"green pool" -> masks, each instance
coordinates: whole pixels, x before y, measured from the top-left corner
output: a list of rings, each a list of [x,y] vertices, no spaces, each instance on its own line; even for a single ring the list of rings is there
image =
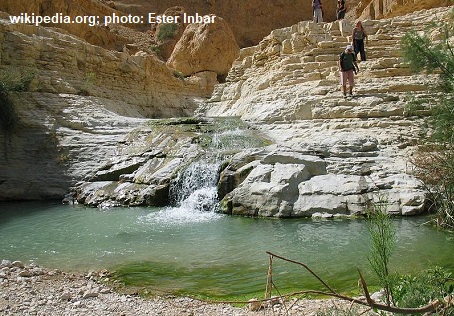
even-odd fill
[[[369,241],[364,221],[359,220],[261,219],[226,216],[211,212],[193,211],[183,208],[117,208],[104,210],[53,203],[6,203],[0,204],[0,259],[31,261],[50,268],[84,271],[104,268],[117,271],[120,279],[130,285],[146,286],[152,291],[178,294],[205,295],[212,297],[245,297],[264,292],[268,262],[266,250],[307,264],[339,291],[350,291],[357,288],[357,268],[362,269],[373,284],[373,278],[369,271],[367,260]],[[401,272],[410,272],[438,265],[454,272],[454,236],[422,225],[428,217],[395,218],[398,246],[392,259],[392,269]],[[274,264],[274,282],[283,292],[298,289],[318,288],[318,283],[302,268],[275,259]]]

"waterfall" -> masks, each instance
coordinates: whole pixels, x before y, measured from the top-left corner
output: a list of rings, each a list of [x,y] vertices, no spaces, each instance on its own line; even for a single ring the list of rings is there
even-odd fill
[[[222,157],[226,157],[226,152],[240,148],[245,148],[250,142],[244,140],[245,135],[244,130],[238,128],[216,133],[212,136],[211,143],[206,153],[197,160],[192,162],[184,171],[180,172],[176,179],[172,183],[170,189],[170,198],[173,210],[177,209],[185,214],[206,216],[201,212],[217,213],[219,210],[219,204],[217,192],[217,184],[219,173],[219,168],[222,161]]]
[[[158,211],[142,216],[141,220],[155,222],[165,225],[175,225],[213,221],[222,217],[223,215],[218,213],[219,208],[219,204],[217,192],[217,183],[220,160],[213,157],[207,157],[205,156],[190,163],[187,168],[181,171],[172,183],[170,187],[170,192],[171,206],[165,207]]]
[[[219,163],[217,159],[211,159],[210,161],[205,158],[193,162],[182,172],[178,176],[172,184],[170,190],[170,195],[171,201],[174,206],[196,211],[209,211],[214,212],[218,211],[217,186]]]
[[[146,215],[143,220],[158,222],[165,225],[200,222],[211,221],[224,216],[218,213],[219,209],[219,202],[217,192],[217,184],[220,165],[227,156],[245,148],[259,146],[263,146],[263,139],[254,135],[251,131],[227,125],[224,129],[212,135],[210,144],[205,153],[196,160],[191,162],[186,168],[179,173],[170,186],[170,197],[171,205],[160,210]],[[227,119],[224,123],[231,124]]]

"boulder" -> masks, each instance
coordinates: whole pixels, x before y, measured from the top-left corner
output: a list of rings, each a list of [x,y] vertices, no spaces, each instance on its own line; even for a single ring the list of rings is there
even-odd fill
[[[180,6],[175,6],[169,8],[164,11],[163,15],[168,16],[178,16],[179,23],[166,23],[152,24],[152,32],[154,33],[154,37],[158,40],[158,54],[162,59],[166,60],[170,57],[175,46],[178,41],[181,37],[186,26],[183,22],[183,15],[185,12],[184,8]]]
[[[221,211],[228,214],[267,217],[320,217],[327,218],[365,214],[371,204],[382,199],[386,201],[386,211],[391,214],[398,215],[413,215],[422,213],[426,210],[427,194],[419,180],[407,174],[392,174],[382,171],[371,175],[353,174],[354,170],[338,170],[334,173],[326,168],[326,164],[334,163],[330,158],[323,159],[315,156],[305,154],[300,151],[281,146],[267,146],[268,154],[250,151],[248,156],[243,153],[234,156],[231,163],[222,171],[219,183],[219,196],[223,198],[221,204]]]
[[[238,169],[237,173],[242,174],[245,170],[250,171],[245,178],[234,190],[225,195],[221,204],[222,211],[230,214],[260,216],[266,216],[287,217],[291,215],[293,209],[292,205],[298,196],[298,184],[316,175],[325,174],[326,170],[325,162],[321,159],[315,156],[304,155],[288,148],[272,146],[268,148],[268,154],[259,159],[258,163],[253,164],[252,162]],[[250,158],[244,157],[247,162]],[[234,157],[234,161],[239,158]]]
[[[233,62],[239,55],[239,48],[232,32],[225,20],[219,17],[214,17],[214,23],[193,23],[188,25],[166,64],[179,71],[185,76],[204,71],[212,71],[220,75],[225,75],[231,67]]]

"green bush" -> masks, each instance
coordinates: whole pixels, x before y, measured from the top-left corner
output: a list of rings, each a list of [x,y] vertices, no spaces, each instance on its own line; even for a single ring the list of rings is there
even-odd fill
[[[453,281],[451,274],[438,267],[424,271],[415,276],[407,274],[402,276],[397,273],[391,273],[389,266],[390,257],[395,248],[396,240],[396,229],[394,226],[390,215],[386,213],[386,200],[380,197],[378,202],[373,202],[367,216],[367,226],[371,241],[370,253],[368,257],[369,264],[379,279],[380,286],[385,290],[385,298],[387,306],[393,306],[403,308],[419,308],[437,300],[443,303],[440,315],[454,315],[454,305],[445,303],[445,298],[452,297],[454,290]],[[326,315],[351,315],[349,314],[336,313],[324,314]]]
[[[393,297],[397,306],[401,307],[416,308],[428,304],[437,299],[443,302],[445,297],[453,294],[453,279],[451,279],[451,274],[436,266],[435,268],[424,271],[415,276],[413,275],[402,275],[396,278],[393,288]],[[443,315],[454,315],[454,306],[448,306],[443,310]]]
[[[454,35],[454,10],[452,10],[451,22],[445,23],[437,23],[422,34],[414,32],[410,32],[403,37],[401,45],[404,57],[412,69],[418,72],[424,71],[428,73],[434,73],[439,75],[437,90],[442,92],[442,96],[433,98],[434,105],[432,109],[432,114],[426,121],[429,132],[428,136],[422,139],[423,144],[412,161],[416,167],[416,174],[423,180],[432,196],[432,204],[437,212],[436,224],[440,226],[454,231],[454,131],[453,127],[454,117],[454,50],[452,46],[452,39]],[[440,33],[439,39],[435,40],[431,39],[431,34]]]
[[[378,202],[373,203],[367,214],[367,226],[371,242],[370,252],[368,259],[370,266],[379,279],[380,285],[385,291],[386,303],[390,306],[392,299],[392,279],[389,267],[390,258],[395,248],[396,240],[395,241],[396,230],[390,216],[386,211],[387,202],[384,198],[380,198]]]
[[[4,132],[8,132],[12,131],[17,123],[18,119],[14,109],[14,105],[11,96],[11,92],[17,92],[28,91],[31,83],[34,77],[34,73],[22,73],[15,71],[5,71],[0,78],[0,127]]]
[[[84,96],[88,96],[90,95],[90,91],[92,88],[96,79],[96,73],[94,72],[87,72],[85,75],[85,80],[78,93],[79,95]]]
[[[166,23],[168,24],[164,24],[160,25],[157,36],[157,39],[162,42],[171,39],[176,35],[178,28],[178,24],[174,23]]]
[[[175,70],[173,73],[174,77],[175,77],[183,81],[185,80],[185,78],[182,72]]]

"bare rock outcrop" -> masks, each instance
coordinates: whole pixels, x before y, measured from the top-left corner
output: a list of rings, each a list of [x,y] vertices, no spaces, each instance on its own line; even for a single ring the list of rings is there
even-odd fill
[[[191,1],[189,6],[187,0],[169,0],[165,1],[155,0],[133,0],[123,1],[115,1],[117,8],[125,12],[135,14],[142,14],[145,12],[163,12],[168,8],[174,6],[184,6],[188,14],[193,15],[197,13],[201,15],[214,14],[225,19],[231,28],[239,46],[244,47],[255,45],[272,30],[291,25],[299,21],[312,19],[312,12],[311,1],[287,0],[256,0],[250,1],[224,0],[197,0]],[[327,21],[331,21],[335,20],[335,13],[336,1],[324,1],[324,7],[325,17]]]
[[[204,71],[209,71],[217,73],[219,75],[225,75],[230,69],[233,62],[239,55],[239,49],[232,32],[229,26],[225,20],[217,16],[213,16],[214,23],[192,23],[187,26],[182,36],[176,45],[172,54],[167,62],[167,65],[174,68],[179,71],[185,76]]]
[[[118,15],[122,15],[122,13],[112,8],[97,1],[91,0],[68,1],[60,0],[55,1],[37,0],[3,0],[0,4],[0,10],[8,13],[12,15],[19,15],[23,13],[32,14],[43,16],[52,16],[59,13],[63,16],[69,16],[73,19],[77,16],[81,17],[96,16],[102,19],[106,16],[114,14]],[[52,26],[61,28],[83,39],[92,44],[106,48],[121,51],[124,45],[130,42],[128,39],[112,32],[107,28],[103,26],[91,25],[87,21],[83,23],[53,23],[45,25]]]
[[[243,49],[228,75],[225,83],[216,86],[211,99],[198,111],[208,116],[238,116],[249,122],[278,144],[287,148],[287,156],[312,155],[321,158],[326,165],[326,172],[305,174],[305,162],[284,164],[281,158],[270,164],[264,157],[282,156],[279,150],[260,156],[233,158],[244,161],[226,167],[225,173],[233,180],[221,179],[224,183],[235,183],[235,187],[225,194],[222,203],[225,213],[270,216],[323,216],[350,215],[364,212],[369,202],[381,195],[388,201],[388,212],[395,214],[418,214],[427,208],[427,196],[422,184],[412,173],[410,158],[417,145],[419,127],[423,122],[423,116],[430,114],[430,102],[423,102],[416,112],[408,112],[408,96],[423,100],[437,93],[431,86],[437,80],[436,76],[413,74],[400,54],[399,41],[405,32],[421,30],[435,20],[449,22],[451,8],[438,8],[389,19],[363,21],[370,40],[366,46],[367,60],[359,63],[360,72],[356,78],[355,96],[343,99],[340,89],[337,63],[339,55],[350,41],[352,25],[347,21],[316,24],[306,21],[286,28],[274,30],[255,47]]]
[[[155,39],[157,39],[158,43],[156,47],[158,55],[164,60],[168,60],[170,57],[177,43],[183,34],[186,25],[183,21],[183,14],[185,13],[185,9],[180,6],[168,8],[162,15],[169,16],[177,17],[178,23],[167,23],[153,24],[151,29],[154,34]]]
[[[365,7],[362,11],[358,18],[361,20],[372,19],[378,19],[394,17],[425,9],[430,9],[440,7],[445,7],[453,4],[450,0],[410,0],[404,1],[400,0],[371,0]]]
[[[209,85],[204,78],[183,79],[177,77],[174,72],[154,56],[140,53],[132,55],[126,52],[116,52],[92,45],[72,35],[59,33],[56,29],[24,24],[11,24],[6,13],[0,13],[0,70],[2,74],[31,73],[33,77],[29,92],[12,93],[13,108],[17,118],[17,128],[7,133],[0,130],[0,200],[62,198],[71,186],[105,163],[105,157],[115,155],[118,143],[132,130],[145,122],[145,118],[160,118],[192,115],[198,104],[210,92],[201,88]]]
[[[92,45],[71,35],[61,33],[51,28],[37,27],[32,25],[8,23],[8,14],[0,15],[0,66],[5,71],[15,71],[20,70],[36,74],[31,87],[32,91],[55,93],[86,94],[95,97],[105,98],[124,103],[135,108],[138,113],[145,117],[158,117],[185,116],[190,115],[197,105],[195,99],[208,95],[210,91],[201,91],[200,87],[196,81],[186,82],[177,76],[161,61],[154,56],[139,52],[133,55],[126,52],[116,52]]]

